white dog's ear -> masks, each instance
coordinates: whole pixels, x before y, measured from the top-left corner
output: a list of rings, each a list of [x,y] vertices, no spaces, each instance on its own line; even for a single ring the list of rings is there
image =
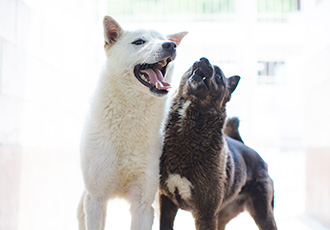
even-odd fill
[[[173,34],[168,35],[167,38],[169,40],[175,42],[178,46],[185,35],[186,36],[189,33],[185,31],[186,32],[181,32]]]
[[[105,47],[115,43],[120,36],[122,32],[123,31],[121,27],[113,18],[109,16],[105,16],[103,22],[104,29]]]

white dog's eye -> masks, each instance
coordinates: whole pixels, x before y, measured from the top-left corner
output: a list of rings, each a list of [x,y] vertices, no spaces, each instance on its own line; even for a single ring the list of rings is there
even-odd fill
[[[146,41],[142,39],[138,39],[133,42],[132,43],[132,44],[137,45],[141,45],[145,43],[146,43]]]

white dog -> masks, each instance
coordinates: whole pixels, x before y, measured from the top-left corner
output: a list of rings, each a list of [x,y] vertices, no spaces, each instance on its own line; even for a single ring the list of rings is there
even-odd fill
[[[165,101],[165,96],[171,86],[169,82],[173,67],[171,61],[176,57],[176,47],[187,33],[183,32],[170,35],[166,37],[159,33],[151,30],[124,31],[113,18],[106,16],[104,20],[105,50],[107,60],[91,105],[82,140],[81,149],[81,164],[85,186],[85,191],[78,208],[79,229],[98,230],[104,229],[106,214],[107,200],[116,196],[126,198],[131,204],[132,223],[131,221],[131,230],[151,230],[154,215],[152,206],[159,183],[159,159],[161,154],[162,140],[160,129],[164,115]]]

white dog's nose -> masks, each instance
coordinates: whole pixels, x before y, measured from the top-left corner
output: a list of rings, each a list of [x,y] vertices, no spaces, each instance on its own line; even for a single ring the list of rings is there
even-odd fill
[[[176,43],[171,41],[172,42],[164,42],[162,45],[163,50],[167,51],[168,52],[172,55],[176,50],[176,45],[177,47]]]

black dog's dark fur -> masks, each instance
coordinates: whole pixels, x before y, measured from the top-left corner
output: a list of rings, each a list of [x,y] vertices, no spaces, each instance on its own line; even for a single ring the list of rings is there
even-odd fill
[[[223,230],[230,220],[244,210],[248,210],[261,230],[277,230],[273,214],[273,183],[267,172],[267,165],[257,153],[243,144],[238,131],[238,120],[233,120],[227,123],[227,133],[234,138],[223,135],[223,129],[226,117],[225,105],[230,100],[231,94],[235,89],[240,78],[236,76],[226,79],[219,67],[211,65],[207,59],[202,58],[187,71],[182,78],[178,93],[174,99],[165,129],[165,137],[160,166],[161,177],[160,182],[160,230],[173,230],[174,219],[179,208],[190,211],[195,219],[196,230]]]

